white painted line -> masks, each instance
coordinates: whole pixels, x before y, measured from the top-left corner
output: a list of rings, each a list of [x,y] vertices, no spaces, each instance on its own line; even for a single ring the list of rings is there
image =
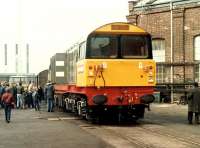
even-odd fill
[[[59,121],[59,118],[47,118],[48,121]]]
[[[77,120],[81,118],[75,117],[59,117],[60,120]]]
[[[33,117],[33,119],[42,119],[42,117]]]

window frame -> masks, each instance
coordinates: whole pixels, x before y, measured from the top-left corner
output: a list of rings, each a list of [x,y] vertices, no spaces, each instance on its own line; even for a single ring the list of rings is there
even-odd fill
[[[196,42],[199,43],[200,41],[200,34],[199,34],[195,36],[194,35],[193,42],[193,57],[194,61],[195,61],[199,62],[200,60],[200,43],[199,46],[196,46]],[[198,81],[199,83],[200,79],[200,64],[196,65],[194,67],[194,75],[195,81]],[[197,54],[196,49],[197,51],[196,47],[198,47],[199,51],[199,56],[197,56],[197,55],[196,52]],[[199,41],[199,42],[195,40],[198,39]]]
[[[113,34],[93,34],[89,35],[87,40],[87,44],[86,49],[87,47],[86,54],[86,59],[117,59],[118,57],[119,44],[118,43],[118,36]],[[116,56],[112,57],[114,56],[105,57],[101,56],[103,57],[98,56],[100,57],[93,57],[90,55],[91,49],[91,39],[94,37],[116,37],[117,42],[116,43],[116,50],[115,48],[116,52]]]
[[[122,42],[123,37],[136,37],[136,36],[143,37],[140,35],[133,35],[135,36],[132,35],[124,35],[120,37],[120,42],[121,48],[120,46],[121,52],[121,57],[124,59],[147,59],[149,55],[149,51],[150,53],[149,48],[149,43],[151,42],[148,38],[147,36],[142,36],[145,37],[146,41],[145,40],[146,44],[145,46],[148,46],[146,47],[147,53],[147,55],[141,56],[139,56],[135,55],[137,56],[126,56],[128,55],[125,56],[123,55]]]
[[[163,38],[153,38],[152,40],[152,54],[157,51],[161,51],[162,52],[162,48],[161,50],[155,50],[153,45],[155,44],[153,42],[156,41],[163,41],[164,43],[163,48],[164,46],[164,51],[163,49],[164,56],[161,57],[165,58],[162,60],[155,58],[154,54],[153,57],[153,59],[157,62],[165,62],[166,50],[166,40]],[[160,54],[162,55],[163,55],[163,54]]]
[[[123,58],[121,52],[122,52],[121,48],[121,44],[120,39],[121,41],[121,36],[129,36],[127,35],[133,36],[133,34],[100,34],[92,33],[87,37],[86,50],[86,54],[85,59],[153,59],[152,48],[152,39],[150,34],[134,34],[135,36],[139,35],[137,36],[145,36],[147,38],[148,42],[147,47],[148,45],[148,54],[145,58],[143,57],[126,58]],[[115,58],[94,58],[90,57],[89,53],[90,51],[90,38],[94,36],[98,36],[97,35],[103,36],[107,35],[106,36],[110,35],[111,36],[116,36],[117,38],[118,43],[117,44],[118,49],[117,50],[117,57]]]
[[[86,56],[86,48],[87,48],[87,44],[86,41],[84,41],[80,43],[78,48],[80,48],[78,49],[78,60],[82,60],[85,59]],[[84,47],[83,46],[84,46]],[[83,47],[83,48],[82,48]]]
[[[200,61],[200,44],[199,45],[199,60],[197,59],[196,58],[196,54],[197,56],[196,52],[196,48],[195,44],[196,46],[195,42],[196,44],[196,39],[199,39],[200,42],[200,34],[195,36],[194,35],[193,43],[194,49],[193,53],[194,51],[194,58],[193,56],[195,62],[196,61]]]
[[[156,82],[159,83],[164,83],[165,82],[166,72],[166,67],[163,65],[157,65],[156,68]]]

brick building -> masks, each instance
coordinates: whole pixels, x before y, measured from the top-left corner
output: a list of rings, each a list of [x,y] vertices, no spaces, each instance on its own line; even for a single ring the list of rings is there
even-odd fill
[[[135,24],[141,27],[150,33],[152,36],[153,56],[157,63],[157,87],[160,92],[168,97],[168,99],[172,98],[171,101],[178,100],[182,95],[186,95],[187,88],[192,86],[196,82],[200,81],[200,40],[200,0],[142,0],[138,1],[129,1],[129,14],[127,17],[128,22]]]

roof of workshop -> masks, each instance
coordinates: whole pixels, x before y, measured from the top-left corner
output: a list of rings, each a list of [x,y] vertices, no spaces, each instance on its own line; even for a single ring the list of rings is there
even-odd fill
[[[154,6],[161,5],[166,5],[168,3],[172,2],[174,4],[182,4],[180,5],[185,4],[196,2],[200,2],[200,0],[141,0],[133,7],[144,7],[149,5],[153,6],[156,5]]]

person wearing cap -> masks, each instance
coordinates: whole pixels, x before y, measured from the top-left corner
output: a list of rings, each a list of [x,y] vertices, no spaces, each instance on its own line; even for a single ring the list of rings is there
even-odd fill
[[[5,90],[5,92],[2,97],[2,101],[4,105],[5,115],[5,119],[8,124],[10,122],[11,114],[11,110],[13,106],[14,108],[14,98],[10,90],[11,89],[7,87]]]
[[[188,97],[188,120],[189,124],[192,124],[193,118],[193,112],[195,115],[195,123],[198,124],[199,124],[199,120],[200,106],[200,89],[198,87],[198,83],[195,83],[194,86],[195,88],[190,91]]]

